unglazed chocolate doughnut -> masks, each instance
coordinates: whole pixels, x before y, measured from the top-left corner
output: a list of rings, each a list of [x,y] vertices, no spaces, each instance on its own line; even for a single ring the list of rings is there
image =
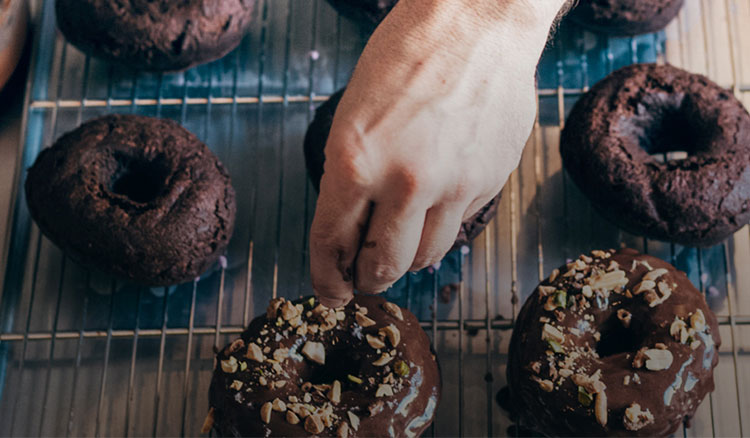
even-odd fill
[[[153,71],[177,71],[221,58],[237,46],[245,34],[251,22],[255,0],[127,0],[56,0],[57,25],[67,40],[86,53],[135,68]]]
[[[220,436],[334,436],[339,437],[418,436],[431,424],[440,398],[441,384],[440,372],[428,338],[412,313],[378,296],[358,294],[344,308],[326,309],[313,297],[294,302],[281,298],[272,300],[265,315],[256,318],[239,338],[219,352],[209,395],[210,410],[202,429],[206,434],[212,427]]]
[[[362,23],[375,26],[380,23],[396,4],[399,0],[327,0],[331,5],[343,15],[349,18]]]
[[[317,108],[314,119],[308,128],[304,142],[305,161],[309,177],[316,191],[319,191],[320,183],[324,171],[325,149],[336,109],[344,93],[345,88],[335,93],[325,102]],[[489,222],[495,217],[502,193],[498,193],[496,197],[491,200],[475,213],[461,224],[457,237],[451,250],[467,245],[483,231]]]
[[[628,231],[652,238],[693,246],[709,246],[722,241],[750,221],[750,116],[740,101],[728,91],[703,76],[690,73],[668,65],[640,64],[620,69],[598,83],[576,103],[569,116],[561,136],[560,150],[565,168],[573,180],[603,216]],[[657,160],[664,153],[675,150],[688,152],[687,159]]]
[[[507,373],[511,396],[523,426],[551,436],[610,436],[615,435],[666,436],[675,431],[685,419],[690,419],[705,396],[714,389],[713,371],[718,363],[718,350],[721,343],[716,319],[703,298],[684,274],[662,260],[627,249],[616,251],[595,251],[557,269],[537,287],[521,309],[510,343]]]
[[[151,286],[168,285],[191,281],[210,267],[225,250],[233,230],[236,209],[235,196],[228,174],[216,156],[196,137],[173,121],[130,115],[111,115],[89,121],[62,137],[51,147],[42,152],[28,172],[25,188],[29,211],[43,233],[74,259],[134,282]]]
[[[569,15],[571,19],[595,31],[616,36],[629,36],[658,31],[665,27],[670,21],[676,17],[683,5],[684,0],[578,0],[578,5]]]

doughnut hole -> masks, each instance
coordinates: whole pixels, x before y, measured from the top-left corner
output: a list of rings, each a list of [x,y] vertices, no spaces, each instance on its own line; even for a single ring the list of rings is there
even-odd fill
[[[116,167],[110,179],[109,189],[114,193],[123,196],[136,203],[147,203],[156,199],[163,190],[167,178],[169,174],[169,169],[165,158],[161,154],[152,159],[130,156],[116,151],[115,156]]]
[[[718,121],[715,114],[702,114],[696,104],[691,97],[683,93],[652,93],[644,95],[636,106],[636,112],[631,117],[623,118],[619,124],[619,130],[627,137],[634,138],[638,145],[656,160],[663,162],[667,160],[681,160],[705,151],[711,144],[711,140],[714,136]]]
[[[343,384],[349,383],[348,375],[357,376],[361,376],[361,370],[363,359],[360,353],[354,349],[332,349],[329,347],[326,351],[325,365],[313,365],[308,368],[308,376],[302,376],[304,380],[314,384],[329,384],[338,379]]]
[[[614,312],[598,327],[601,334],[600,340],[596,344],[596,350],[600,358],[604,358],[622,353],[629,353],[636,352],[643,345],[648,332],[642,321],[638,321],[634,314],[629,326],[625,327],[623,323],[618,319],[616,311]]]

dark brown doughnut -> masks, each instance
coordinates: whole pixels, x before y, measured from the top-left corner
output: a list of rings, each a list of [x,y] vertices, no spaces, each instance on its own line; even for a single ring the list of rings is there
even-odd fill
[[[324,169],[325,156],[324,152],[336,109],[344,93],[345,88],[335,93],[325,102],[317,108],[314,119],[308,128],[304,142],[305,160],[309,178],[316,191],[319,191],[320,183]],[[498,193],[496,197],[491,200],[472,216],[463,222],[451,250],[467,245],[482,232],[489,222],[495,217],[502,193]]]
[[[28,172],[25,188],[29,211],[43,233],[73,258],[136,283],[154,286],[175,284],[193,280],[215,262],[224,251],[232,234],[236,209],[235,196],[228,174],[216,156],[196,137],[173,121],[130,115],[109,115],[88,122],[61,137],[53,146],[43,151]]]
[[[615,36],[630,36],[654,32],[662,29],[673,19],[677,16],[685,0],[578,0],[578,4],[570,14],[570,18],[580,24],[594,31]]]
[[[577,185],[604,217],[631,232],[652,238],[694,246],[709,246],[722,241],[750,221],[750,116],[742,104],[731,93],[703,76],[689,73],[668,65],[639,64],[618,70],[597,84],[576,103],[568,118],[561,136],[560,148],[565,168]],[[681,160],[658,161],[654,155],[676,150],[687,151],[688,157]]]
[[[714,389],[713,371],[719,360],[718,350],[721,343],[717,321],[700,292],[692,285],[686,275],[662,260],[627,249],[616,251],[595,251],[557,269],[529,297],[519,314],[510,344],[507,374],[511,395],[522,425],[550,436],[667,436],[693,415],[704,397]]]
[[[250,24],[255,0],[127,0],[56,0],[57,25],[67,40],[86,53],[135,68],[153,71],[179,71],[223,57],[240,43]]]
[[[399,0],[327,0],[333,7],[343,15],[353,20],[369,26],[375,26],[381,22],[396,4]]]
[[[206,434],[212,427],[221,436],[252,436],[277,437],[314,435],[324,437],[418,436],[431,424],[440,399],[441,383],[439,368],[428,338],[414,315],[379,296],[359,294],[343,308],[327,309],[312,297],[295,302],[281,298],[272,300],[266,314],[255,319],[239,338],[219,352],[209,394],[210,410],[203,428]]]

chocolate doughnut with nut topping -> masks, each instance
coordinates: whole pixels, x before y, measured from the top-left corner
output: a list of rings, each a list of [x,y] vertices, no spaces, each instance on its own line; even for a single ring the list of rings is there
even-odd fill
[[[265,315],[256,318],[239,338],[219,352],[209,395],[210,410],[203,427],[206,433],[212,428],[222,436],[302,436],[307,435],[345,437],[364,436],[418,436],[431,424],[440,398],[441,380],[438,365],[427,336],[412,313],[378,296],[359,294],[344,307],[329,310],[313,297],[294,302],[281,298],[272,300]]]
[[[713,371],[718,362],[718,350],[721,342],[716,319],[703,297],[684,274],[662,260],[627,249],[616,251],[593,251],[554,271],[530,296],[520,312],[510,344],[507,374],[512,399],[519,407],[519,420],[524,426],[547,435],[566,436],[667,436],[693,415],[704,397],[714,389]]]

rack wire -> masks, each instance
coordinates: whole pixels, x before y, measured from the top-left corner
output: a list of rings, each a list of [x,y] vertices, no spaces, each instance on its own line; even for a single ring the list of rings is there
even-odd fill
[[[78,52],[56,33],[52,0],[37,7],[35,44],[24,115],[24,142],[20,145],[12,230],[7,237],[7,266],[0,302],[0,436],[197,435],[207,408],[207,393],[213,366],[213,350],[241,332],[272,296],[296,297],[310,293],[306,235],[314,209],[314,194],[306,179],[301,143],[315,106],[344,84],[368,36],[357,25],[338,16],[324,0],[259,0],[255,23],[240,47],[222,60],[178,74],[148,74],[118,69]],[[439,268],[406,277],[388,292],[388,298],[413,310],[431,337],[440,358],[445,388],[436,421],[428,436],[495,436],[513,432],[511,421],[493,400],[505,383],[505,359],[513,323],[520,306],[541,278],[568,259],[595,248],[630,246],[664,258],[688,273],[719,318],[723,341],[714,394],[701,405],[690,427],[678,431],[685,436],[740,436],[748,433],[750,290],[750,234],[746,226],[724,244],[701,250],[647,240],[622,232],[599,217],[562,170],[557,146],[566,114],[577,97],[614,68],[636,62],[667,62],[710,76],[750,104],[750,29],[750,0],[688,0],[679,18],[662,33],[612,40],[564,23],[541,59],[538,77],[539,115],[520,165],[505,186],[498,216],[473,246],[449,255]],[[174,118],[204,140],[228,167],[238,194],[237,230],[224,260],[192,284],[154,289],[132,286],[80,267],[40,234],[27,212],[22,187],[25,172],[42,148],[85,120],[112,111]]]

